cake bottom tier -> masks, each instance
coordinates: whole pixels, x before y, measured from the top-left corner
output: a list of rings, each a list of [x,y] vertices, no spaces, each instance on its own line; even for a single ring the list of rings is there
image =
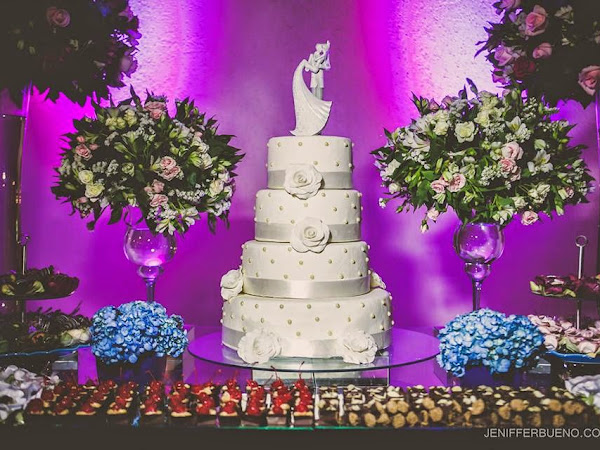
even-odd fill
[[[282,347],[281,356],[296,357],[326,358],[340,356],[339,340],[349,333],[355,331],[363,331],[373,337],[379,350],[389,346],[392,325],[391,314],[391,294],[385,290],[377,288],[364,295],[345,297],[310,299],[295,299],[260,297],[246,294],[239,295],[223,304],[223,344],[237,350],[240,339],[247,333],[261,329],[274,333],[279,337]]]

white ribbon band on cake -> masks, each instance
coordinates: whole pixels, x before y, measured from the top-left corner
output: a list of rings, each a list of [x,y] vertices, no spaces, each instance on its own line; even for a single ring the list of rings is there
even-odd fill
[[[329,281],[299,280],[279,280],[259,278],[254,278],[246,276],[244,280],[244,292],[248,294],[266,297],[297,298],[321,298],[351,296],[361,295],[367,293],[370,289],[370,277],[363,277],[354,279]]]
[[[351,172],[320,172],[323,179],[323,188],[328,189],[350,189],[353,187],[352,180],[352,176]],[[268,171],[268,188],[273,189],[281,189],[284,187],[285,177],[285,170]]]
[[[290,237],[295,225],[287,224],[277,224],[260,222],[255,223],[255,238],[258,240],[281,242],[290,242]],[[361,229],[360,224],[335,224],[327,226],[332,234],[329,242],[349,242],[361,240]]]
[[[288,339],[279,337],[281,345],[281,352],[278,356],[287,356],[313,358],[328,358],[334,356],[343,356],[339,346],[339,339],[312,340],[299,338]],[[239,342],[246,333],[224,327],[222,329],[222,338],[223,344],[237,351]],[[387,330],[382,332],[371,335],[376,344],[378,349],[387,348],[391,342],[391,330]]]

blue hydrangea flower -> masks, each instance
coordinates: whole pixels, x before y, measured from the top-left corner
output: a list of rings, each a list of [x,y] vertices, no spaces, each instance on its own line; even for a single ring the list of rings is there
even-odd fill
[[[184,322],[180,316],[168,316],[165,308],[157,303],[147,303],[143,301],[134,301],[122,305],[116,308],[112,306],[102,308],[93,315],[91,331],[92,339],[92,350],[94,355],[106,363],[111,364],[122,362],[135,363],[142,354],[151,352],[160,357],[167,355],[176,357],[182,354],[188,344],[187,334],[183,328]]]
[[[441,367],[458,377],[463,376],[468,367],[482,365],[488,368],[492,374],[508,372],[512,369],[530,368],[536,361],[543,348],[544,337],[536,326],[525,316],[512,315],[508,316],[488,309],[482,309],[470,313],[458,316],[447,324],[439,333],[440,347],[440,353],[437,358]]]

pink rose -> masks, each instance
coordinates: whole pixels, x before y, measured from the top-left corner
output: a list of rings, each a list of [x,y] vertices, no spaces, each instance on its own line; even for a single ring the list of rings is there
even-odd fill
[[[521,55],[513,49],[515,48],[510,47],[506,47],[500,44],[494,52],[494,56],[497,61],[499,66],[505,66],[511,63]]]
[[[523,150],[518,143],[513,141],[506,144],[502,147],[501,151],[503,158],[510,159],[515,161],[521,159],[523,155]]]
[[[442,178],[439,179],[432,182],[431,183],[431,188],[438,194],[440,194],[444,192],[447,185],[449,184]]]
[[[84,144],[80,144],[75,147],[75,152],[85,160],[89,160],[90,159],[92,155],[90,149]]]
[[[572,187],[568,186],[564,188],[567,195],[567,198],[572,198],[574,195],[574,189]]]
[[[143,108],[149,111],[151,117],[156,120],[160,118],[165,112],[167,108],[165,102],[156,101],[152,101],[146,103]]]
[[[148,195],[153,196],[154,193],[151,187],[150,186],[146,186],[145,188],[144,186],[144,190]]]
[[[520,7],[521,1],[522,0],[501,0],[499,5],[498,8],[502,10],[506,10],[508,11],[516,9],[516,8]]]
[[[87,147],[92,151],[94,151],[99,147],[98,144],[91,144]]]
[[[550,43],[544,42],[539,45],[533,50],[532,55],[534,59],[545,59],[551,56],[552,52],[552,47]]]
[[[199,131],[197,131],[194,133],[194,137],[200,140],[203,136],[203,133]]]
[[[512,173],[509,178],[509,181],[513,182],[519,180],[521,177],[521,168],[517,166],[515,166],[512,171]]]
[[[160,175],[168,181],[169,181],[176,177],[181,171],[180,167],[179,166],[175,166],[175,167],[168,169],[164,170]]]
[[[501,172],[505,174],[512,173],[515,168],[516,166],[517,168],[515,161],[512,159],[506,158],[502,158],[499,162]]]
[[[152,188],[153,192],[158,193],[159,193],[163,192],[164,188],[164,183],[160,181],[156,180],[155,179],[152,183]]]
[[[81,197],[77,199],[77,203],[80,204],[84,204],[88,202],[88,201],[87,197],[83,196],[85,197]]]
[[[161,206],[168,203],[168,198],[166,195],[160,194],[155,194],[152,198],[150,202],[150,206],[152,207],[156,207]]]
[[[427,212],[427,218],[434,221],[435,222],[439,216],[440,214],[440,212],[438,210],[434,208],[430,208]]]
[[[596,352],[598,348],[597,344],[591,342],[586,340],[582,340],[577,346],[578,351],[584,354],[594,353]]]
[[[52,6],[47,8],[46,15],[47,20],[50,25],[59,27],[63,28],[68,26],[70,22],[70,15],[68,11],[64,9],[60,9],[54,6]]]
[[[539,218],[537,213],[533,211],[525,211],[522,215],[521,219],[521,223],[524,225],[530,225],[536,222]]]
[[[76,140],[77,140],[78,143],[85,143],[86,140],[84,136],[77,136]]]
[[[543,7],[539,5],[535,5],[533,11],[528,14],[525,21],[525,35],[530,36],[535,36],[540,34],[544,32],[548,24],[547,19],[547,12]]]
[[[170,156],[166,156],[160,159],[160,167],[164,170],[166,170],[174,168],[177,164],[176,160]]]
[[[597,85],[600,78],[600,66],[596,66],[592,65],[586,67],[580,72],[578,81],[580,85],[584,90],[584,91],[590,95],[594,95],[597,89]]]
[[[465,186],[466,182],[466,178],[463,174],[459,173],[455,174],[454,174],[452,179],[449,184],[448,190],[451,192],[457,192],[459,191]]]

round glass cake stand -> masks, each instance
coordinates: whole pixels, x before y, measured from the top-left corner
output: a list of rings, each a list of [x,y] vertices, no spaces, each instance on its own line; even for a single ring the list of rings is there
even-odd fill
[[[223,345],[221,331],[215,332],[198,337],[189,344],[188,351],[194,357],[209,363],[241,369],[249,369],[253,371],[277,372],[281,373],[292,372],[296,374],[303,373],[324,374],[333,373],[374,371],[380,369],[386,369],[420,363],[434,358],[439,352],[439,342],[437,338],[423,333],[393,327],[391,335],[391,344],[389,348],[379,352],[372,363],[361,365],[345,363],[341,358],[289,358],[279,357],[262,364],[249,364],[245,362],[238,356],[236,351]]]

